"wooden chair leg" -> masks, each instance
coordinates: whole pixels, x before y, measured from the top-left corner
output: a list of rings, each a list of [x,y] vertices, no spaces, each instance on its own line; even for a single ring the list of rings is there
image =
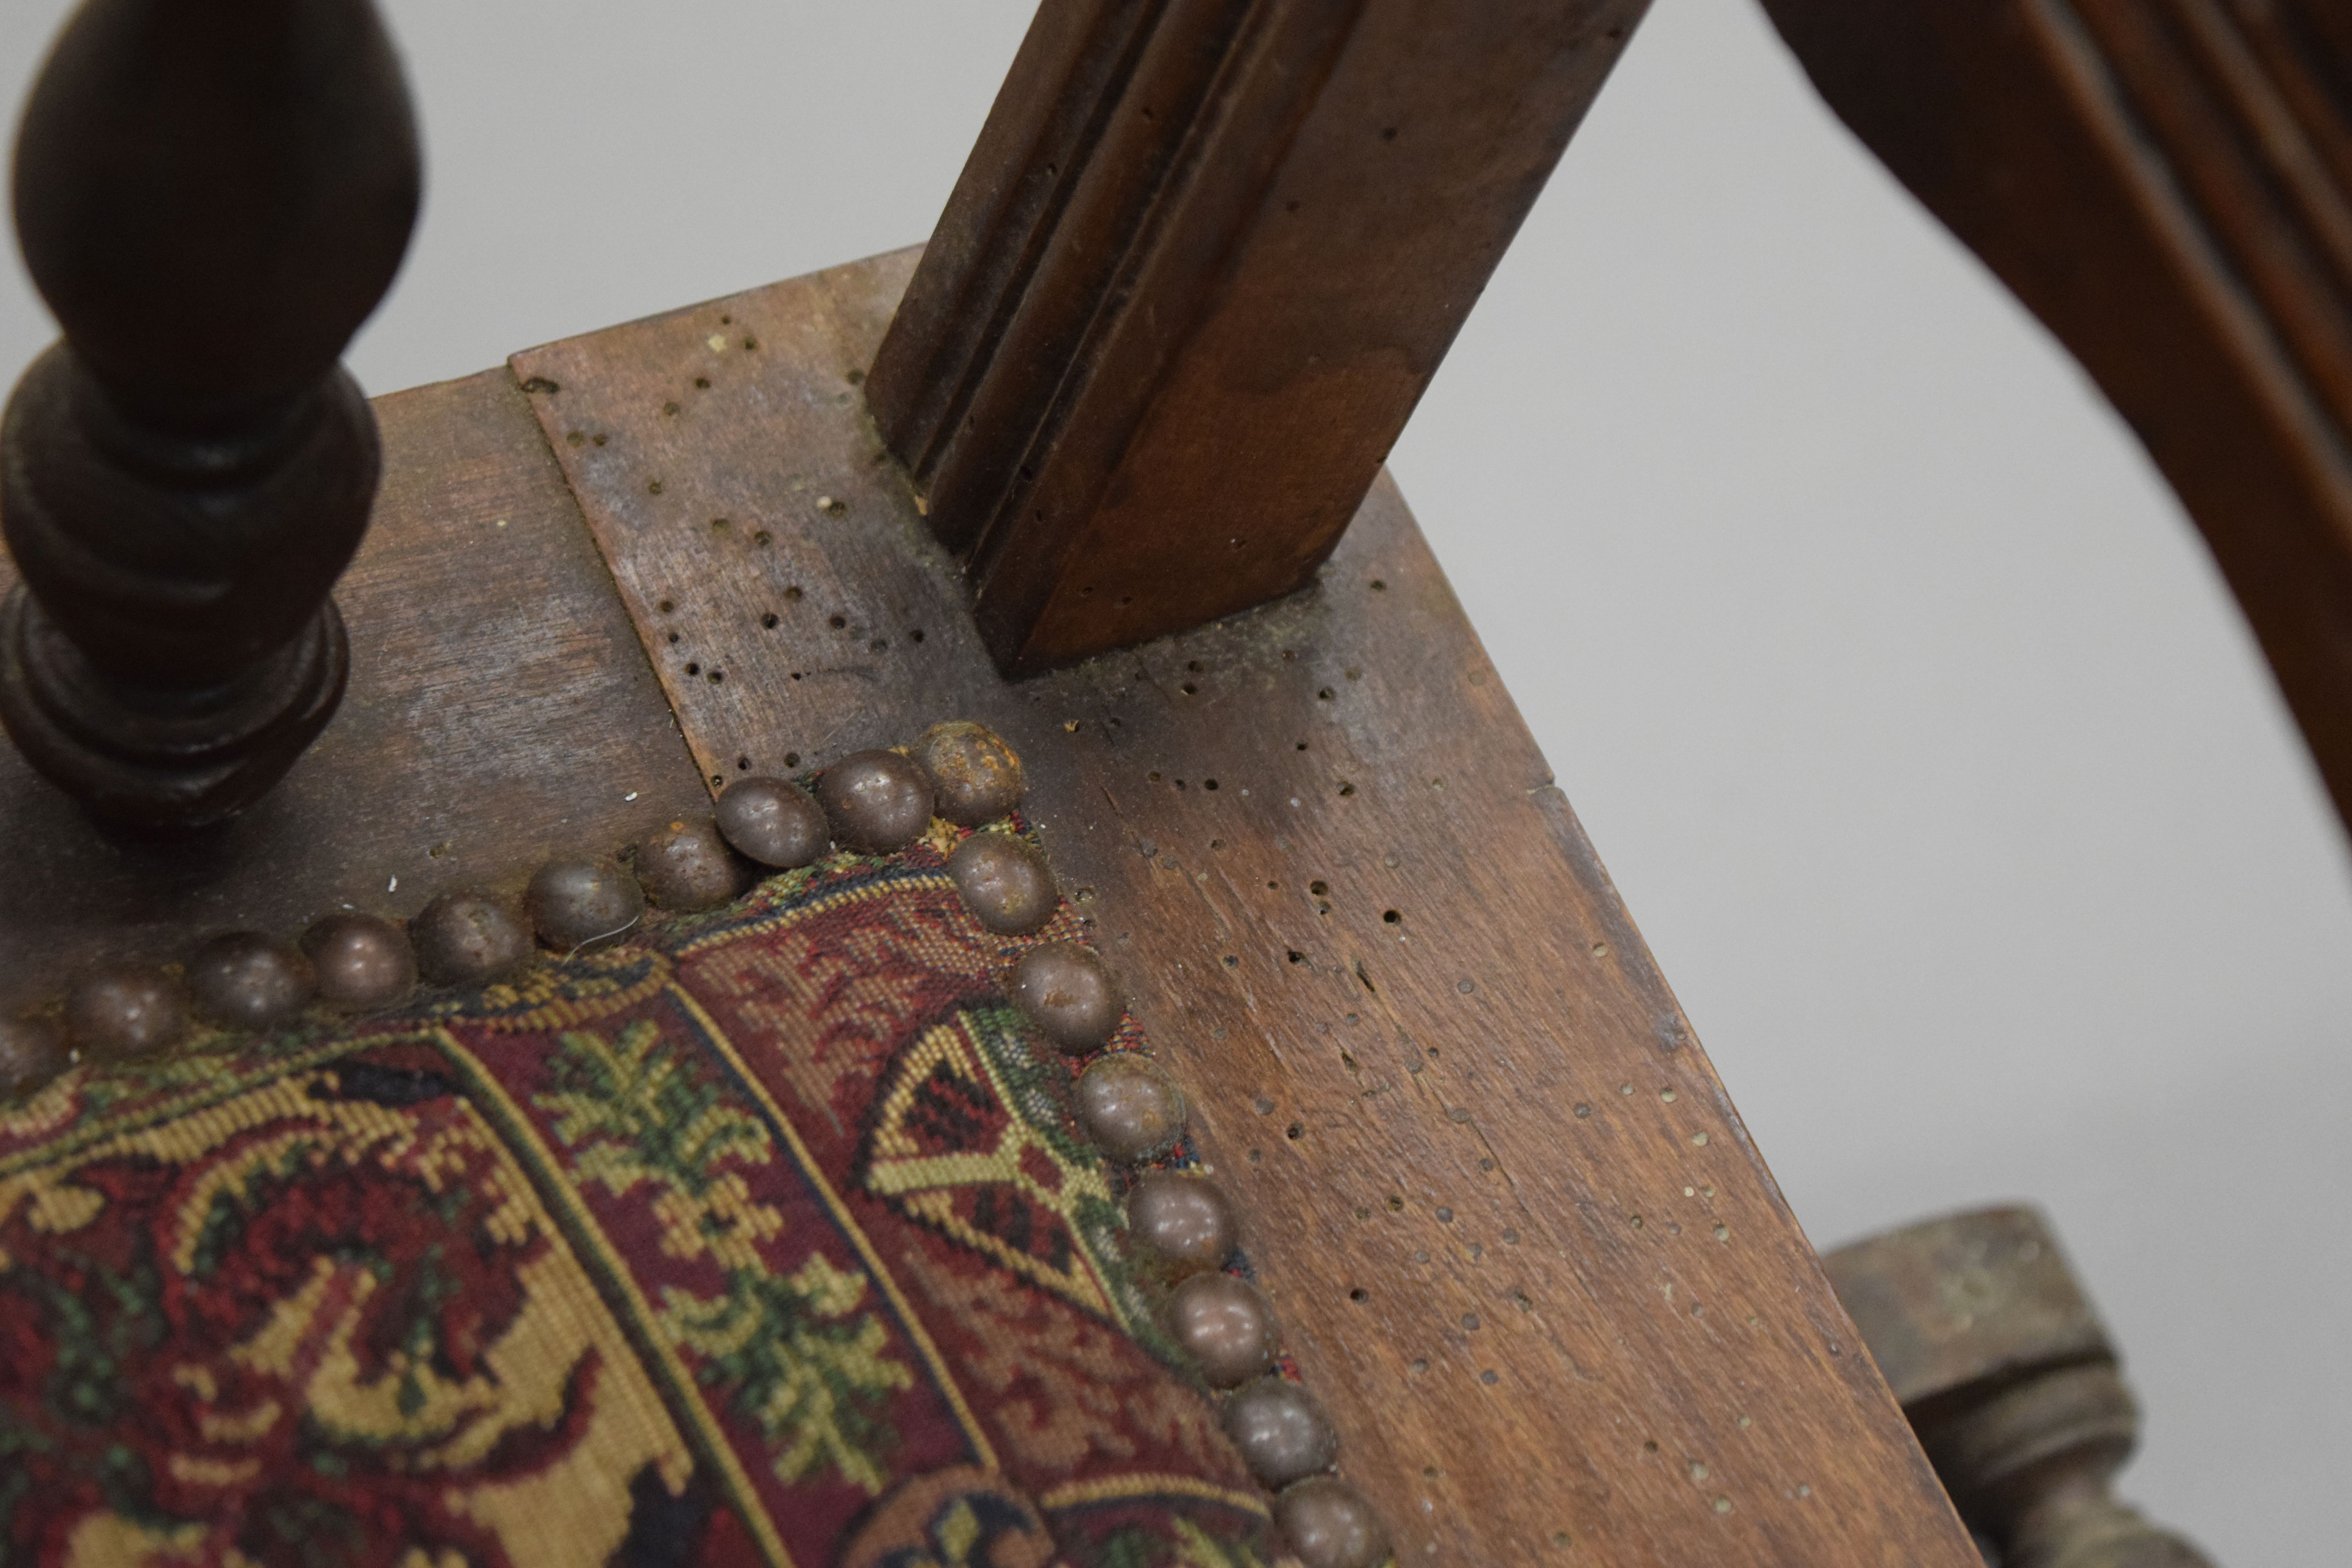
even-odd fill
[[[2116,1352],[2041,1213],[2029,1208],[1996,1208],[1924,1222],[1834,1251],[1823,1258],[1833,1286],[1965,1519],[1997,1549],[2001,1568],[2211,1568],[2208,1559],[2184,1539],[2152,1524],[2112,1495],[2109,1483],[2137,1446],[2140,1413],[2121,1374]]]

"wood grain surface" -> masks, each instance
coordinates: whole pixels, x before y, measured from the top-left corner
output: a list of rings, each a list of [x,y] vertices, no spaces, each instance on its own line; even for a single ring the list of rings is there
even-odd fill
[[[1384,458],[1648,4],[1642,0],[1047,0],[1040,9],[874,365],[870,404],[887,442],[925,491],[933,530],[968,563],[983,639],[1003,668],[1026,673],[1192,626],[1304,587],[1348,525]]]
[[[974,629],[955,564],[930,538],[865,414],[857,385],[915,263],[906,251],[520,354],[512,361],[603,547],[707,779],[813,766],[855,748],[908,742],[933,720],[966,716],[1004,732],[1025,756],[1034,814],[1061,876],[1193,1102],[1199,1147],[1241,1203],[1252,1255],[1307,1379],[1338,1418],[1344,1471],[1382,1506],[1403,1563],[1974,1566],[1978,1558],[1394,489],[1382,479],[1312,588],[1256,612],[1018,685],[998,679]]]
[[[334,722],[278,787],[231,826],[199,839],[165,845],[108,836],[0,744],[0,837],[11,880],[0,908],[0,1004],[57,992],[75,965],[104,956],[174,961],[208,932],[248,927],[289,936],[313,918],[346,905],[404,917],[446,886],[477,880],[518,884],[556,846],[614,847],[698,797],[693,766],[578,511],[509,373],[502,369],[377,400],[386,469],[368,540],[336,593],[352,636],[352,687]],[[14,578],[0,558],[0,588]]]

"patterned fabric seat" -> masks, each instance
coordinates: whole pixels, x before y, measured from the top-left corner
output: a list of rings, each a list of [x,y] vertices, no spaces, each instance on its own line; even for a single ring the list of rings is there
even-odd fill
[[[1156,1325],[1152,1288],[1126,1253],[1120,1183],[1068,1120],[1072,1063],[1042,1043],[1003,994],[1004,969],[1034,942],[1082,936],[1067,907],[1033,938],[992,936],[966,910],[942,868],[955,831],[935,823],[933,837],[889,858],[844,854],[770,879],[724,910],[664,921],[619,945],[540,965],[517,981],[350,1025],[318,1023],[262,1042],[215,1037],[148,1067],[72,1070],[0,1120],[0,1561],[15,1563],[722,1564],[840,1563],[866,1568],[1260,1563],[1268,1510],[1195,1378]],[[1141,1046],[1130,1018],[1109,1048]]]

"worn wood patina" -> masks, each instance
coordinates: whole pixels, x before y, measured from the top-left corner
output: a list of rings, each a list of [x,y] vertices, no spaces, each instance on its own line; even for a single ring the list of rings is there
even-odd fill
[[[1252,1254],[1308,1381],[1334,1410],[1347,1476],[1381,1503],[1402,1561],[1537,1562],[1553,1551],[1614,1563],[1972,1564],[1973,1550],[1393,487],[1381,479],[1315,586],[1264,610],[1024,683],[999,678],[967,611],[957,565],[932,539],[865,415],[858,384],[916,258],[904,252],[520,354],[514,360],[709,781],[809,765],[858,747],[907,743],[944,715],[981,721],[1014,742],[1053,861],[1193,1104],[1202,1151],[1240,1203]]]
[[[887,442],[925,496],[931,528],[967,563],[983,643],[1003,668],[1027,673],[1207,621],[1304,587],[1330,552],[1642,15],[1648,0],[1310,0],[1049,1],[1041,7],[873,368],[871,406]]]
[[[520,887],[536,855],[579,843],[618,847],[700,796],[692,763],[572,498],[509,374],[501,369],[376,400],[387,468],[369,535],[341,589],[353,649],[351,688],[337,719],[278,787],[236,821],[208,836],[166,843],[110,834],[27,767],[13,748],[0,747],[0,823],[5,823],[11,893],[0,902],[0,1006],[41,999],[99,959],[181,960],[206,933],[242,926],[289,935],[311,920],[347,906],[405,917],[443,889],[477,881]]]

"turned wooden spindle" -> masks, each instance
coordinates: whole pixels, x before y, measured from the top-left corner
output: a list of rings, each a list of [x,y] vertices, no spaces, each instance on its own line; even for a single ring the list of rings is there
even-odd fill
[[[421,155],[394,47],[368,0],[88,0],[62,32],[28,101],[16,153],[14,195],[17,231],[30,274],[65,331],[19,381],[0,426],[0,529],[23,580],[0,610],[0,719],[30,763],[101,818],[147,829],[187,829],[221,822],[278,781],[333,714],[348,676],[348,643],[329,591],[361,542],[379,476],[379,443],[371,408],[337,358],[397,271],[419,204]]]
[[[2028,1208],[1998,1208],[1927,1221],[1846,1247],[1822,1258],[1833,1286],[1965,1520],[1997,1549],[2001,1568],[2211,1568],[2189,1542],[2152,1524],[2112,1495],[2109,1484],[2137,1446],[2139,1413],[2119,1371],[2117,1354],[2041,1214]]]

